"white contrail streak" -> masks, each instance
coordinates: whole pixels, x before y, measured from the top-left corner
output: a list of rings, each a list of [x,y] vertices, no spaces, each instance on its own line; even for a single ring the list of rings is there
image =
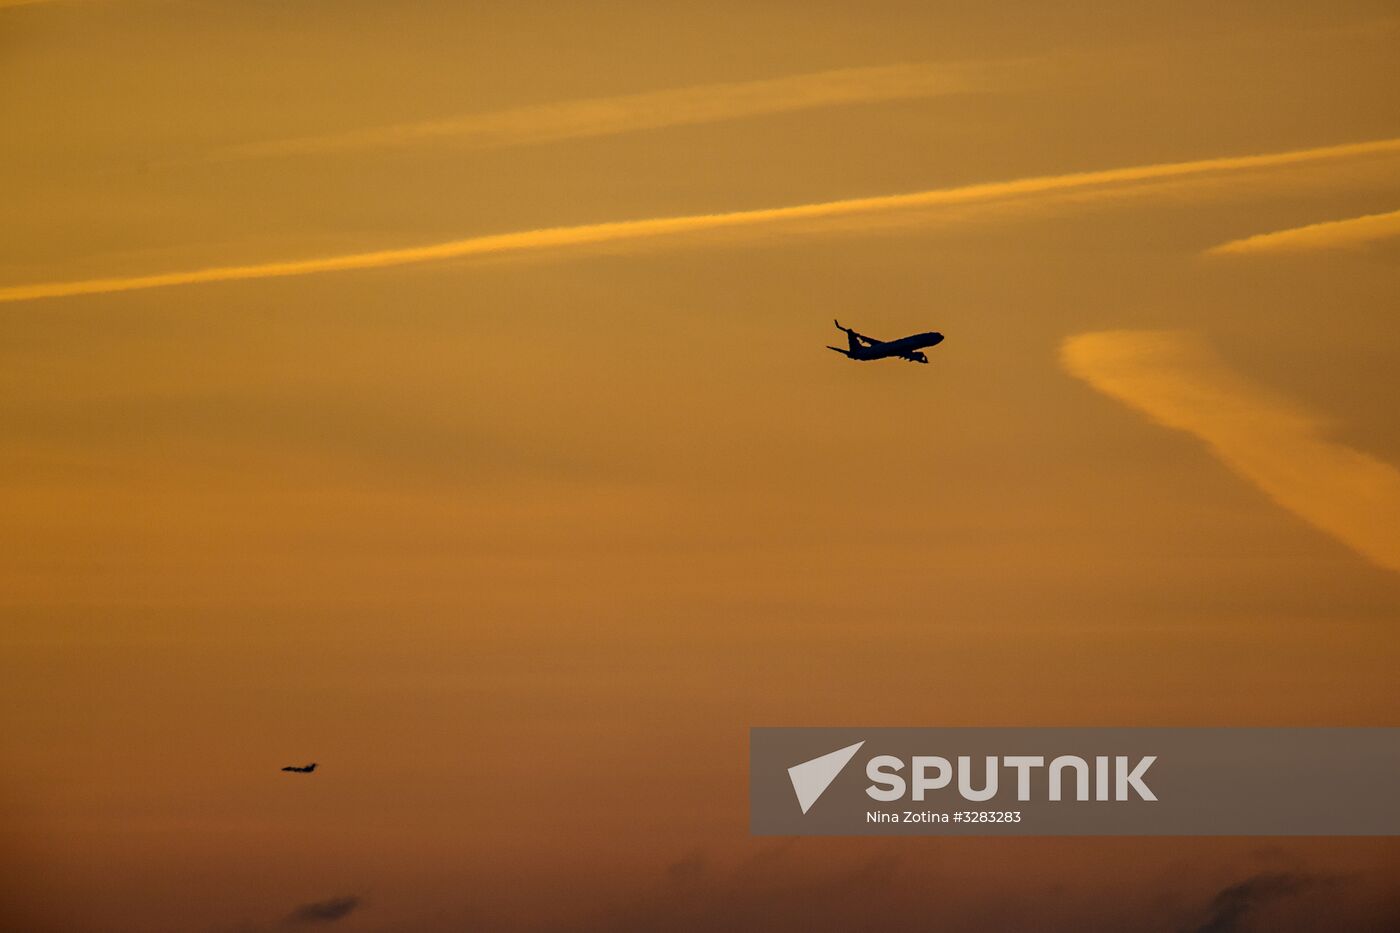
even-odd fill
[[[527,106],[442,119],[369,128],[340,133],[247,144],[222,151],[227,158],[252,158],[389,148],[442,143],[473,150],[605,136],[668,127],[705,124],[773,114],[853,104],[929,97],[988,89],[1000,72],[1015,66],[1011,62],[978,64],[919,63],[834,70],[743,82],[731,82]]]
[[[918,208],[972,204],[1096,189],[1112,192],[1119,185],[1270,169],[1400,152],[1399,138],[1267,154],[1157,164],[987,183],[902,194],[840,200],[774,208],[592,224],[480,236],[424,245],[324,257],[233,266],[220,266],[145,275],[17,285],[0,287],[0,303],[205,283],[293,276],[336,271],[381,268],[472,256],[513,253],[615,241],[640,240],[696,232],[757,226],[788,221],[849,217]]]
[[[1229,255],[1355,248],[1378,240],[1400,236],[1400,210],[1320,223],[1257,235],[1228,242],[1207,250],[1212,255]]]

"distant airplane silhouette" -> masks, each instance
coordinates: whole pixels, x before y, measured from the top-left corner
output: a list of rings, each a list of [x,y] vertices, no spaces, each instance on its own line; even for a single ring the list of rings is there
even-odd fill
[[[316,762],[308,765],[300,767],[292,766],[283,767],[281,770],[285,772],[310,773],[314,771],[317,766]]]
[[[866,361],[890,358],[900,358],[908,361],[928,364],[928,357],[919,349],[937,345],[944,340],[943,334],[936,332],[927,332],[889,341],[881,341],[863,335],[834,321],[835,325],[848,335],[849,348],[827,347],[854,360]]]

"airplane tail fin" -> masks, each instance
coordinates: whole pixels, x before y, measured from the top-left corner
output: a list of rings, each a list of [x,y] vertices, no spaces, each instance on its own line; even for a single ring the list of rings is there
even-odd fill
[[[848,351],[837,351],[840,352],[846,352],[847,356],[855,358],[856,353],[862,349],[861,337],[852,329],[842,326],[837,319],[832,319],[835,326],[847,334],[849,347]]]

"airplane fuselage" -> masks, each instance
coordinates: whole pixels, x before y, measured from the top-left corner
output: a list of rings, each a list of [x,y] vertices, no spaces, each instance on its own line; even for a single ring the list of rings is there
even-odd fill
[[[926,358],[918,359],[924,355],[915,352],[923,348],[935,346],[944,340],[943,334],[936,332],[927,332],[890,341],[877,342],[870,345],[854,348],[846,352],[850,358],[864,361],[891,358],[908,358],[912,356],[919,362],[927,362]]]

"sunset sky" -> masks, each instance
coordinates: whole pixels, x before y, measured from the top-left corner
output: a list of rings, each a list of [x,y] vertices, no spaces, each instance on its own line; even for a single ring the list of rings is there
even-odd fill
[[[768,839],[748,835],[748,728],[779,725],[1400,726],[1400,14],[1393,3],[455,2],[431,0],[0,0],[0,754],[0,930],[93,931],[842,929],[1228,931],[1400,927],[1400,841],[1388,839]],[[929,366],[842,360],[832,318],[878,338],[941,330]]]

